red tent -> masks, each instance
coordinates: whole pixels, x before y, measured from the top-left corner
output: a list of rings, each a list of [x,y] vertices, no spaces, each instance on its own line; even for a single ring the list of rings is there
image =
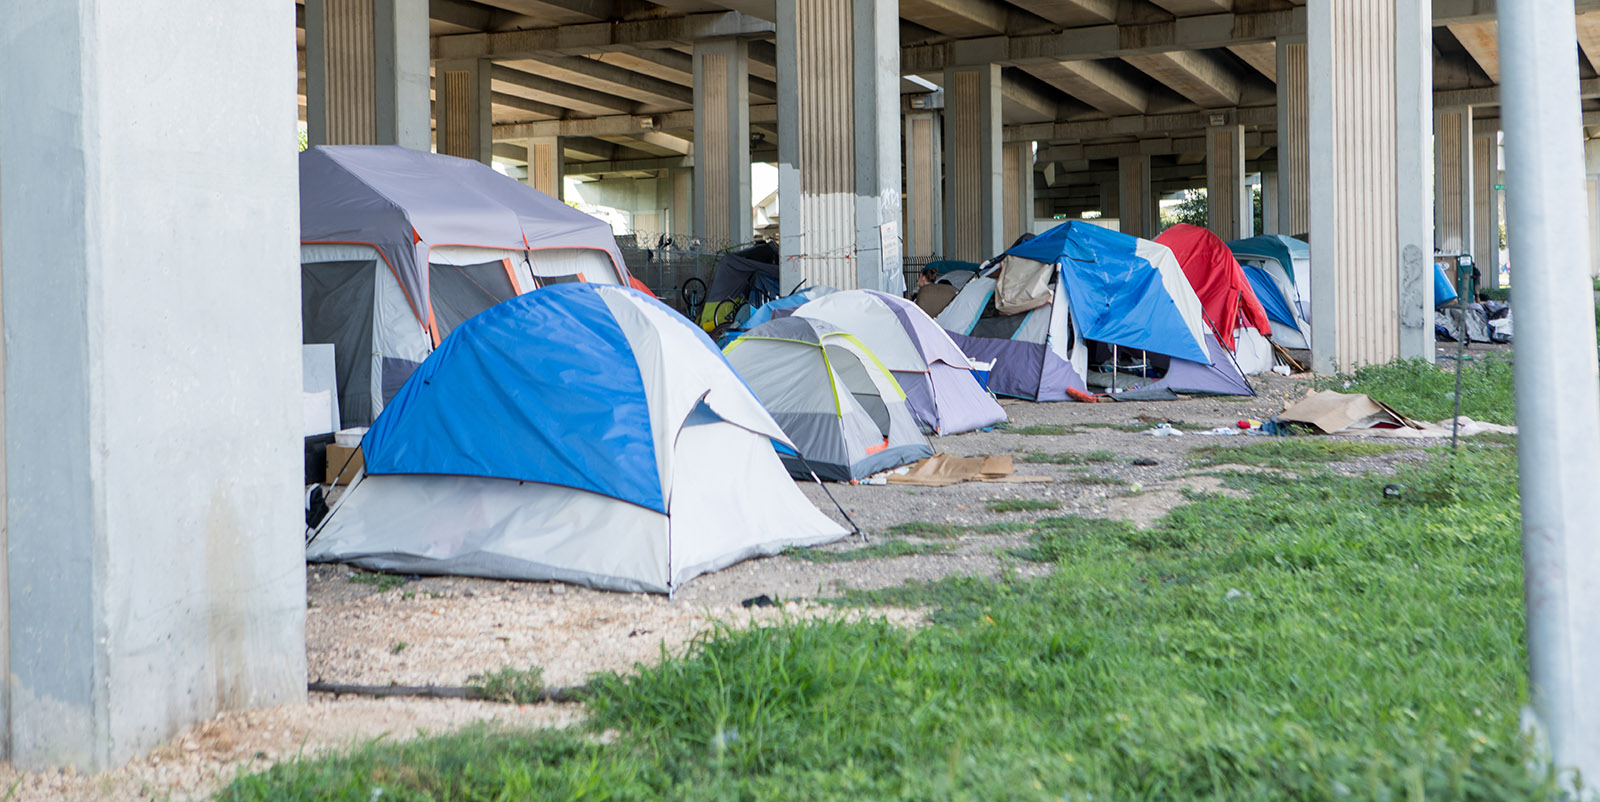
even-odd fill
[[[1186,277],[1200,299],[1206,316],[1218,338],[1230,351],[1235,350],[1234,331],[1241,326],[1255,328],[1263,335],[1270,335],[1270,323],[1245,274],[1224,241],[1207,229],[1187,224],[1179,224],[1168,228],[1155,240],[1173,251]]]

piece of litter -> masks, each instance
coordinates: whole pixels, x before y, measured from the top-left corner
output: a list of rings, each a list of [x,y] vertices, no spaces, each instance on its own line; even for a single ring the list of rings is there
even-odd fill
[[[1159,464],[1158,460],[1146,457],[1142,457],[1133,460],[1131,464],[1135,466],[1154,466]]]
[[[1148,430],[1143,433],[1158,437],[1170,437],[1181,436],[1184,434],[1182,431],[1172,428],[1169,424],[1163,423],[1152,429]]]
[[[1230,588],[1225,594],[1224,599],[1227,601],[1231,601],[1242,598],[1246,599],[1251,598],[1250,594],[1242,591],[1236,588]]]
[[[1240,434],[1242,431],[1234,427],[1222,426],[1198,433],[1204,436],[1235,436]]]

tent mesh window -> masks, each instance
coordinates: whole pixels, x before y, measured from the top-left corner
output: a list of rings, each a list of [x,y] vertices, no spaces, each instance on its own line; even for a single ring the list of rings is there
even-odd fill
[[[516,295],[503,262],[496,261],[464,266],[429,264],[429,296],[440,341],[463,322],[481,312]]]
[[[302,265],[302,302],[303,344],[332,343],[335,347],[335,366],[341,416],[345,422],[366,422],[371,420],[372,408],[370,395],[373,345],[374,299],[378,264],[372,260],[310,263]]]

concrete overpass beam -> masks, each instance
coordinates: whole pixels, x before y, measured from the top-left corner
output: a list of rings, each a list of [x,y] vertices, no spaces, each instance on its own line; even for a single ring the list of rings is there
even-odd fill
[[[490,164],[492,160],[491,62],[486,59],[439,60],[435,65],[435,109],[437,152]]]
[[[284,134],[296,111],[292,3],[234,4],[221,25],[213,0],[158,0],[146,3],[33,3],[8,5],[0,17],[0,288],[5,336],[0,341],[0,418],[7,446],[0,460],[0,663],[0,749],[16,770],[71,766],[85,772],[113,769],[218,712],[304,701],[306,695],[303,485],[296,157]]]
[[[427,0],[306,0],[306,80],[308,141],[312,144],[395,144],[426,151],[431,143],[429,96],[429,8]]]
[[[1159,223],[1157,200],[1153,192],[1151,158],[1148,154],[1124,155],[1118,158],[1117,211],[1122,232],[1151,239],[1158,233]]]
[[[899,15],[896,0],[779,0],[777,27],[780,223],[782,256],[781,285],[786,291],[802,284],[902,292],[900,82]]]
[[[1472,194],[1474,206],[1472,252],[1482,274],[1482,287],[1499,288],[1499,193],[1495,188],[1498,183],[1498,126],[1476,126],[1472,142]]]
[[[1212,126],[1206,130],[1206,164],[1209,228],[1225,241],[1252,236],[1253,212],[1250,193],[1245,183],[1244,128],[1236,123]]]
[[[1277,192],[1273,193],[1276,212],[1274,224],[1267,227],[1268,233],[1280,233],[1295,236],[1309,232],[1310,226],[1310,177],[1308,72],[1306,42],[1280,39],[1277,45],[1277,67],[1278,173]]]
[[[1430,4],[1393,0],[1310,0],[1307,8],[1310,115],[1311,205],[1313,367],[1325,373],[1402,358],[1433,359],[1432,211],[1429,175],[1432,109],[1431,76],[1432,58]]]
[[[937,256],[943,252],[943,174],[942,121],[940,111],[927,110],[907,113],[904,119],[906,200],[908,207],[905,211],[905,247],[907,255],[921,258]]]
[[[531,137],[526,140],[528,171],[526,181],[528,185],[559,200],[563,199],[563,164],[564,160],[559,137],[548,136],[546,137]]]
[[[1472,160],[1473,125],[1470,107],[1437,110],[1434,116],[1434,207],[1435,226],[1433,242],[1436,249],[1446,253],[1458,253],[1471,250],[1473,229]]]
[[[694,50],[694,104],[695,128],[693,182],[695,202],[694,234],[711,249],[748,243],[753,235],[749,134],[748,44],[741,38],[725,37],[695,41]]]
[[[1034,150],[1032,141],[1008,142],[1003,145],[1003,244],[1008,246],[1024,233],[1031,230],[1034,213]]]
[[[1001,68],[997,64],[980,66],[947,69],[945,73],[946,104],[944,141],[947,172],[945,179],[945,253],[947,257],[980,262],[1004,250],[1003,168],[1002,155]]]

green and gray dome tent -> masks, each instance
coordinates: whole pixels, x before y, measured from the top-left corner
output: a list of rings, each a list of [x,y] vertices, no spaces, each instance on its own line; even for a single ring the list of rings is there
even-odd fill
[[[804,461],[788,455],[781,455],[792,476],[808,477],[807,465],[821,478],[839,481],[854,481],[928,457],[933,452],[907,405],[905,394],[890,372],[858,338],[823,321],[790,316],[762,324],[726,346],[725,355],[795,445]]]

